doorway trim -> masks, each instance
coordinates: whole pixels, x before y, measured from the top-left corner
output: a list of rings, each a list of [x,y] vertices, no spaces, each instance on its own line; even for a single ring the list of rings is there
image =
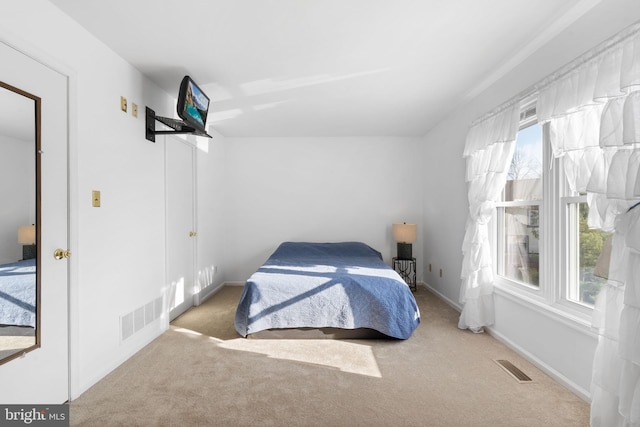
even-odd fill
[[[68,203],[67,210],[68,234],[67,238],[69,247],[74,254],[68,261],[67,295],[68,301],[68,311],[67,315],[68,329],[67,333],[68,337],[68,399],[72,400],[78,397],[81,393],[78,376],[79,370],[78,358],[79,354],[78,324],[79,304],[78,299],[79,251],[75,250],[78,246],[78,214],[79,210],[78,195],[78,143],[77,130],[78,126],[77,117],[77,72],[71,67],[55,58],[36,46],[10,33],[6,33],[0,27],[0,41],[33,60],[62,75],[67,78],[67,166],[67,197]]]

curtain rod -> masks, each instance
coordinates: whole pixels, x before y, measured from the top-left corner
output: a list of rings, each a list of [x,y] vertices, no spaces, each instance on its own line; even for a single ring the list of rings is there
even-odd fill
[[[599,58],[609,50],[625,42],[630,38],[636,35],[640,30],[640,22],[636,22],[578,57],[572,61],[541,80],[534,86],[537,91],[545,89],[554,82],[567,76],[584,65],[592,61],[602,59]]]
[[[475,126],[503,112],[507,109],[512,107],[513,105],[522,101],[536,94],[537,90],[533,87],[529,87],[529,88],[521,92],[507,101],[494,108],[494,109],[476,119],[471,123],[471,127]]]
[[[608,51],[640,32],[640,22],[637,22],[627,27],[613,36],[607,39],[545,77],[507,101],[501,104],[489,112],[474,120],[470,126],[472,127],[477,125],[504,111],[504,110],[525,99],[536,94],[542,90],[545,89],[555,82],[565,77],[588,62],[595,60]]]

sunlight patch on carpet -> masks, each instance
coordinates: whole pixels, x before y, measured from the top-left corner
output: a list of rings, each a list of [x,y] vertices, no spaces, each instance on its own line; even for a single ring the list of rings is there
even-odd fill
[[[177,327],[173,327],[172,325],[171,329],[175,330],[174,331],[182,333],[187,335],[196,336],[204,336],[204,335],[196,331],[189,329]]]
[[[189,329],[172,326],[171,329],[188,337],[209,340],[212,344],[225,349],[261,354],[274,359],[287,360],[312,364],[340,370],[346,372],[378,378],[382,377],[371,346],[347,341],[326,339],[251,339],[241,338],[226,340],[208,336]]]
[[[374,377],[381,378],[382,376],[372,350],[371,346],[344,341],[332,340],[306,340],[298,339],[288,340],[284,339],[272,340],[263,339],[259,340],[235,339],[219,343],[218,346],[226,349],[250,352],[266,355],[271,358],[307,363],[338,369],[345,372]]]

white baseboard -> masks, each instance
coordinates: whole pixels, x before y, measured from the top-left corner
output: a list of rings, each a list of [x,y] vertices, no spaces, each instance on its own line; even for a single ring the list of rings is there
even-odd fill
[[[505,336],[496,331],[490,327],[485,327],[485,330],[493,337],[521,356],[562,385],[570,390],[587,403],[591,403],[591,399],[590,392],[579,386],[544,362],[539,359],[521,347],[514,343]]]
[[[245,284],[245,282],[239,281],[227,281],[229,282],[224,282],[223,286],[244,286]]]
[[[89,377],[77,382],[76,386],[70,390],[70,400],[74,400],[80,397],[86,391],[92,387],[141,350],[169,329],[168,316],[168,312],[166,318],[162,317],[154,322],[158,322],[155,326],[138,334],[130,339],[125,346],[121,346],[117,356],[107,364],[101,367],[101,369],[94,372]]]
[[[579,386],[575,383],[544,362],[539,359],[523,348],[512,341],[502,334],[490,327],[485,327],[486,332],[528,361],[549,376],[588,403],[591,402],[590,392]],[[462,307],[443,295],[426,283],[423,282],[419,284],[424,286],[435,295],[458,312],[462,312]]]
[[[203,303],[212,296],[225,286],[224,282],[217,285],[211,285],[200,291],[197,302],[194,299],[194,305],[199,305]]]
[[[443,301],[449,305],[457,311],[460,312],[462,311],[462,307],[458,304],[448,298],[428,284],[424,282],[421,282],[420,285],[424,286],[431,292],[437,296]]]

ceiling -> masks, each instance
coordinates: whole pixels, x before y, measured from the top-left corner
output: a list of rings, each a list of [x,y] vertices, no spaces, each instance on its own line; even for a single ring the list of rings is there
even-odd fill
[[[404,0],[400,1],[378,0],[112,0],[99,2],[82,0],[50,0],[57,6],[170,94],[176,97],[182,76],[189,74],[211,98],[208,124],[224,136],[422,136],[451,110],[508,72],[530,54],[596,4],[600,0]]]

